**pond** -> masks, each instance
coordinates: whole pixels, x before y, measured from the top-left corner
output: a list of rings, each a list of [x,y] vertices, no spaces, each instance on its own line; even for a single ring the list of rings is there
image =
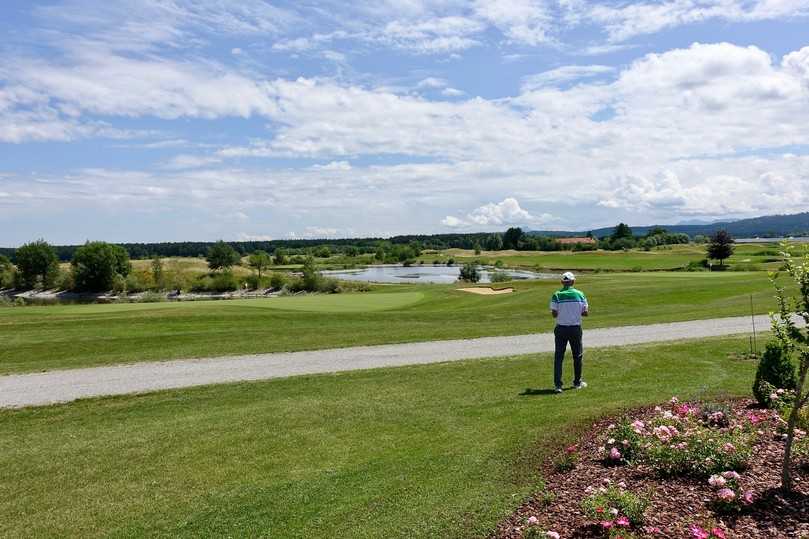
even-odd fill
[[[383,266],[373,266],[352,270],[342,270],[324,271],[323,274],[342,280],[384,283],[426,283],[449,284],[457,282],[460,275],[460,266],[431,265],[395,266],[385,265]],[[488,268],[484,267],[480,269],[481,278],[479,283],[491,283],[490,276],[492,272],[497,271],[507,273],[512,280],[545,279],[559,279],[557,274],[544,274],[526,271]]]

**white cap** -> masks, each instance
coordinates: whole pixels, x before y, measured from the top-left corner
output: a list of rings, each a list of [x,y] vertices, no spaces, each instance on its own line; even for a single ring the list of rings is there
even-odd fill
[[[567,282],[571,282],[575,281],[575,275],[571,272],[567,271],[569,272],[564,272],[561,276],[563,281]]]

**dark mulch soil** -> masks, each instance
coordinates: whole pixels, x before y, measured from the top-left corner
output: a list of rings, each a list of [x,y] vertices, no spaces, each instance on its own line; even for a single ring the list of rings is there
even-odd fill
[[[715,493],[706,481],[685,478],[659,479],[649,467],[641,465],[606,467],[599,458],[597,450],[603,439],[607,426],[615,420],[607,419],[595,424],[579,444],[581,460],[574,470],[558,473],[549,462],[542,471],[552,501],[548,502],[546,496],[539,495],[526,501],[514,514],[499,524],[492,538],[515,539],[524,537],[527,519],[532,516],[539,518],[538,529],[556,531],[563,539],[605,537],[604,533],[597,524],[587,520],[580,508],[581,500],[587,496],[586,490],[605,485],[608,480],[616,484],[624,481],[627,489],[637,493],[647,492],[651,503],[646,513],[646,526],[660,528],[656,537],[690,538],[689,525],[696,524],[722,527],[728,538],[809,538],[809,470],[802,468],[795,469],[795,494],[785,498],[779,491],[783,440],[775,431],[775,421],[760,424],[764,432],[755,448],[749,467],[741,473],[741,484],[755,493],[755,503],[736,515],[717,515],[710,507]],[[737,412],[745,411],[754,405],[746,400],[727,403]],[[654,414],[650,408],[629,414],[632,418],[647,419]]]

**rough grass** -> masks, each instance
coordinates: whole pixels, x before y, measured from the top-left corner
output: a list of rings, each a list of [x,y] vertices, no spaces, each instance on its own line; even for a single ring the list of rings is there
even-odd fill
[[[138,361],[327,348],[347,346],[532,333],[552,330],[553,322],[547,312],[550,295],[559,285],[556,281],[513,282],[514,294],[484,297],[457,291],[454,286],[406,285],[381,286],[371,293],[207,302],[56,306],[0,308],[0,374]],[[775,308],[772,287],[763,272],[689,273],[653,273],[583,275],[577,284],[589,297],[593,314],[587,321],[588,328],[707,318],[749,314],[751,293],[756,312],[763,313]]]
[[[550,354],[313,376],[84,401],[53,407],[0,412],[0,537],[341,537],[482,537],[542,482],[536,471],[540,460],[571,441],[595,418],[624,408],[659,402],[675,394],[688,399],[707,394],[747,395],[755,365],[730,359],[727,354],[744,350],[747,340],[736,338],[594,350],[587,352],[585,372],[590,388],[556,395],[524,389],[550,388],[552,371]]]

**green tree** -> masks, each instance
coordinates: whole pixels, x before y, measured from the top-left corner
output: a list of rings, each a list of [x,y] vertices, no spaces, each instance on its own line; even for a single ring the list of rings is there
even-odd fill
[[[206,258],[209,268],[213,271],[222,269],[229,270],[232,266],[240,264],[240,257],[238,252],[222,240],[218,240],[214,245],[209,248]]]
[[[521,228],[517,227],[512,227],[507,230],[504,234],[502,240],[503,245],[503,249],[519,249],[521,243],[523,239],[524,233]]]
[[[778,282],[778,273],[772,274],[771,279],[776,289],[776,296],[779,307],[779,314],[771,316],[773,333],[785,351],[797,359],[798,365],[798,373],[794,399],[787,423],[787,437],[784,448],[784,456],[782,466],[782,489],[787,492],[792,490],[791,455],[797,422],[802,410],[809,400],[809,390],[806,386],[806,380],[809,373],[809,252],[798,259],[792,258],[790,246],[784,245],[783,253],[785,270],[797,286],[793,297],[789,295],[785,286]],[[806,327],[800,329],[792,316],[796,313],[805,321]]]
[[[307,256],[303,264],[302,272],[303,276],[303,288],[308,291],[317,291],[320,283],[321,277],[317,270],[316,264],[314,258],[311,256]]]
[[[611,235],[611,239],[616,240],[626,238],[630,239],[634,237],[631,229],[626,223],[620,222],[615,228]]]
[[[259,281],[261,280],[262,272],[271,266],[272,260],[269,254],[262,250],[255,250],[248,258],[248,266],[257,271]]]
[[[332,255],[331,250],[328,245],[321,245],[314,251],[314,256],[318,258],[328,258]]]
[[[96,242],[88,242],[76,249],[71,264],[73,271],[76,290],[98,292],[110,290],[124,279],[131,269],[127,252],[122,247],[97,240]]]
[[[711,236],[710,241],[706,249],[708,258],[719,260],[721,266],[723,266],[723,261],[731,256],[734,251],[734,240],[730,234],[725,230],[718,230],[715,234]]]
[[[480,242],[476,241],[473,247],[475,255],[480,255],[482,251],[481,245]]]
[[[51,286],[58,275],[59,263],[55,250],[46,242],[41,239],[21,246],[15,252],[16,265],[23,283],[27,287],[32,287],[40,286],[46,288]]]
[[[14,274],[14,268],[9,258],[5,257],[7,256],[0,255],[0,288],[7,288],[13,286]]]
[[[156,288],[160,290],[164,289],[164,280],[165,282],[163,264],[161,258],[155,254],[151,262],[151,267],[153,280]]]
[[[486,240],[486,249],[490,251],[499,251],[503,249],[503,240],[501,235],[497,233],[490,235]]]
[[[274,251],[273,261],[275,265],[286,265],[288,262],[288,258],[285,251],[279,248]]]
[[[381,245],[377,247],[375,254],[375,259],[381,262],[384,262],[385,258],[385,251],[384,247]]]
[[[464,264],[460,270],[460,280],[476,283],[480,280],[480,273],[477,264],[469,262]]]

